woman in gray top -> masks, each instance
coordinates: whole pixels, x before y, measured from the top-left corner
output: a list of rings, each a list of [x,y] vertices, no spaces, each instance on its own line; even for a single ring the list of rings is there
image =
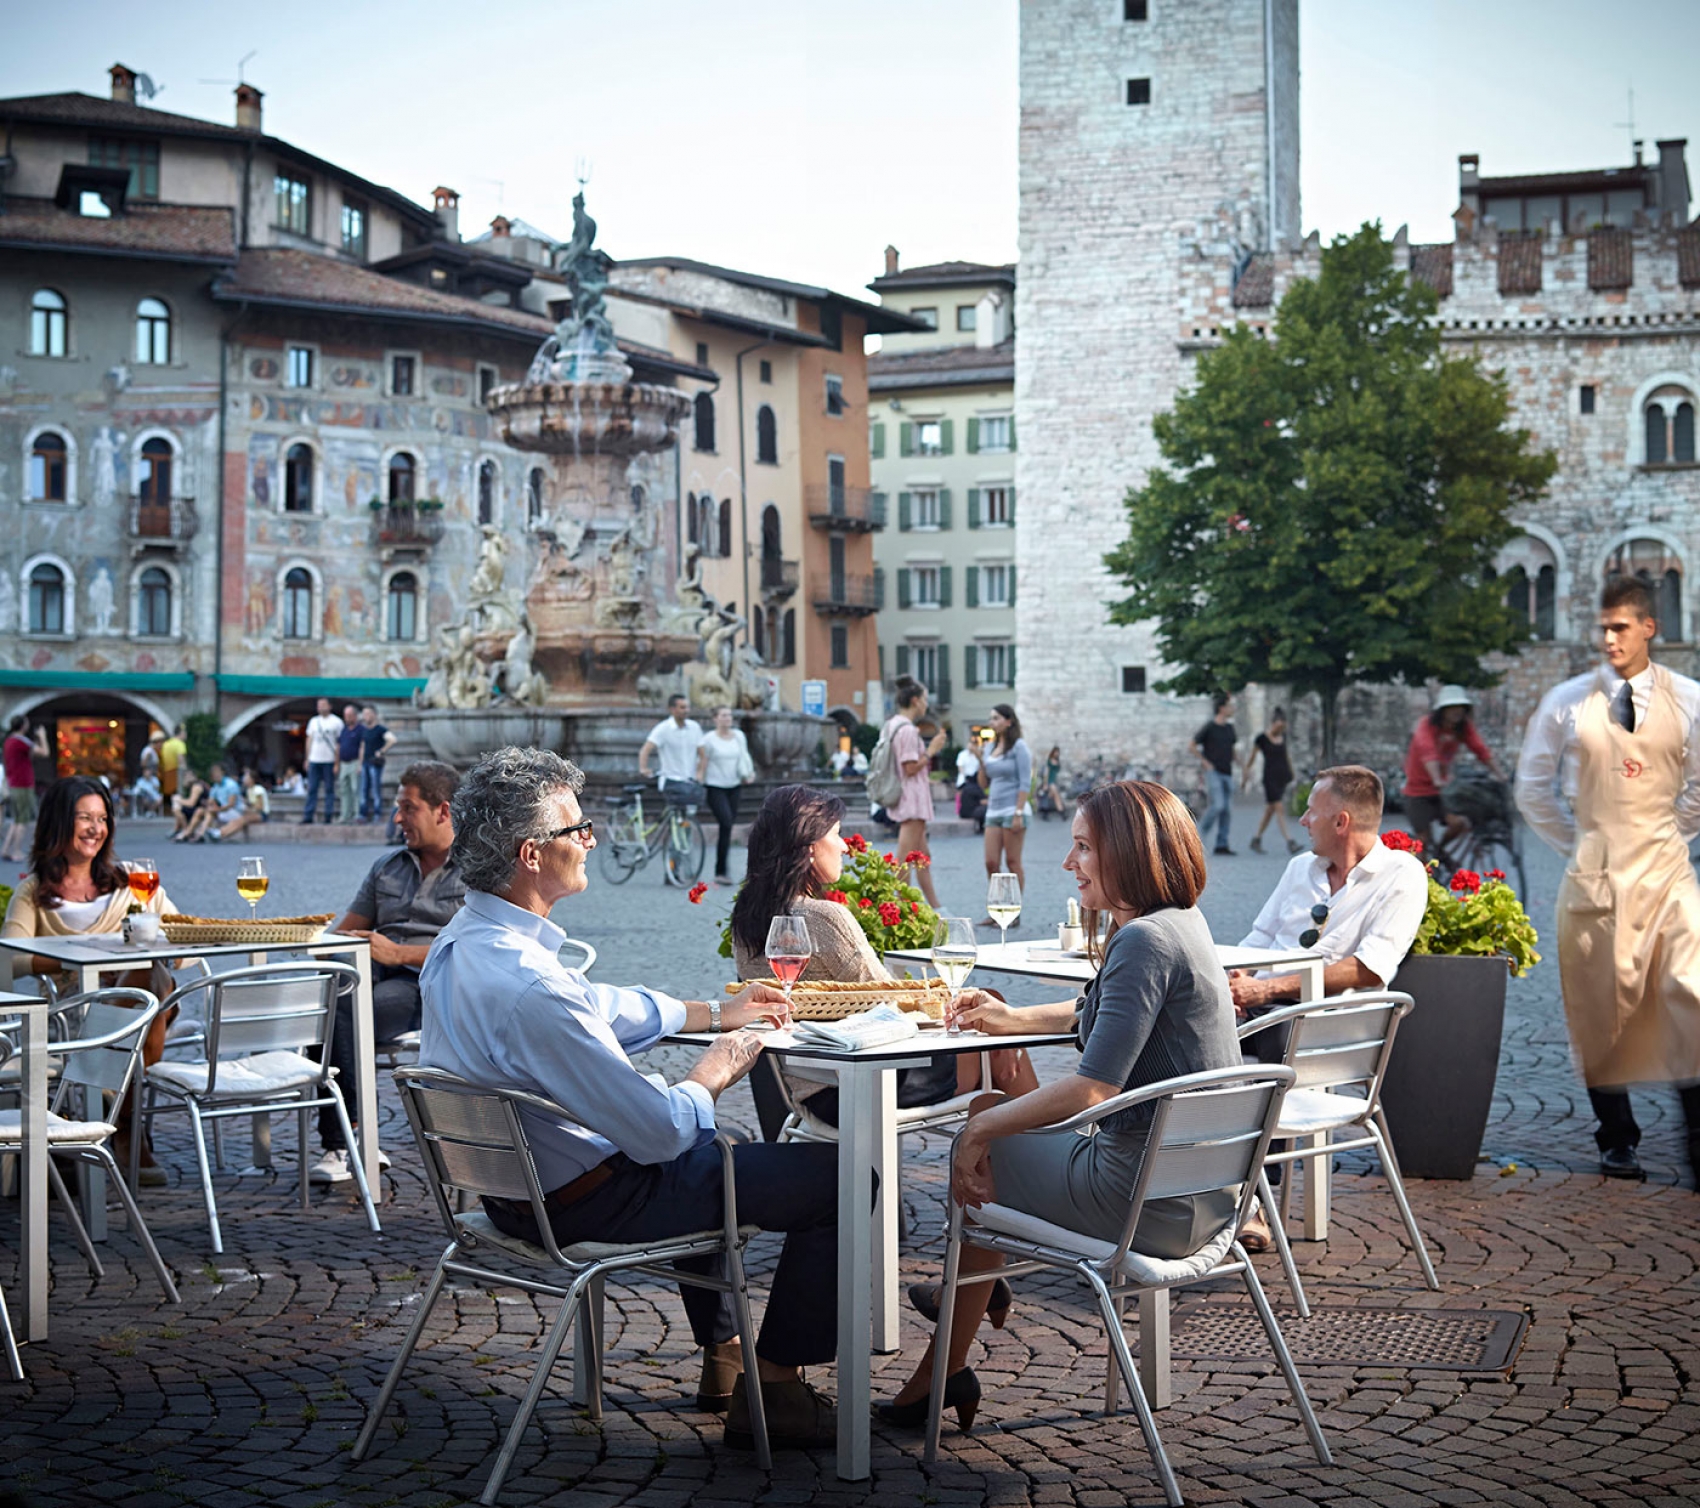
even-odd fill
[[[1197,900],[1205,884],[1205,860],[1196,825],[1175,795],[1153,782],[1124,782],[1099,788],[1084,799],[1072,825],[1073,844],[1063,866],[1076,876],[1088,939],[1095,938],[1099,915],[1108,914],[1109,930],[1097,975],[1081,999],[1016,1009],[983,992],[968,992],[959,1011],[964,1022],[993,1033],[1076,1029],[1082,1058],[1075,1074],[1020,1095],[980,1100],[957,1143],[951,1197],[970,1208],[990,1201],[1014,1207],[1071,1230],[1114,1242],[1120,1238],[1144,1149],[1151,1111],[1139,1106],[1109,1118],[1096,1136],[1028,1135],[1123,1093],[1164,1079],[1241,1064],[1232,1000]],[[1186,1256],[1206,1245],[1234,1215],[1232,1191],[1147,1201],[1133,1239],[1134,1250],[1163,1259]],[[965,1358],[994,1286],[980,1283],[959,1287],[953,1318],[946,1400],[967,1428],[978,1404],[979,1388]],[[893,1423],[924,1423],[933,1362],[930,1348],[884,1415]],[[1002,1265],[1000,1254],[965,1245],[961,1254],[964,1274]],[[919,1294],[918,1307],[937,1303],[936,1289]]]
[[[1005,703],[993,707],[990,719],[994,740],[990,749],[981,746],[976,749],[979,759],[979,782],[987,792],[984,837],[984,862],[988,878],[1006,864],[1024,890],[1025,882],[1022,859],[1032,775],[1032,756],[1013,708]],[[981,925],[993,925],[990,916]]]

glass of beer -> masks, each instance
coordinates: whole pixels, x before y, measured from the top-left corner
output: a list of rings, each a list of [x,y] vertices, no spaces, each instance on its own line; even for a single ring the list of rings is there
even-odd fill
[[[269,885],[263,859],[257,856],[240,858],[236,887],[241,898],[249,903],[251,908],[251,920],[257,920],[257,902],[266,895]]]
[[[159,875],[154,860],[147,858],[125,860],[124,866],[128,888],[133,901],[144,909],[148,907],[159,888]]]

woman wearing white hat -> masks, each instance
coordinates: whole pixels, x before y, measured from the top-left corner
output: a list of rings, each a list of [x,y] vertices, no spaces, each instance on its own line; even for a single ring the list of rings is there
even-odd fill
[[[1472,699],[1461,685],[1443,685],[1430,714],[1417,723],[1409,743],[1404,772],[1404,808],[1414,833],[1432,848],[1434,824],[1443,823],[1442,842],[1449,845],[1470,826],[1465,816],[1445,811],[1442,792],[1452,776],[1452,767],[1460,746],[1467,747],[1497,780],[1506,780],[1472,722]]]

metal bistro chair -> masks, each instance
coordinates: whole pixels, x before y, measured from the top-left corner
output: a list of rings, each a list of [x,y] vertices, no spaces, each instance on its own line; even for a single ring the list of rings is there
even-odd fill
[[[138,1071],[144,1036],[162,1006],[150,992],[133,988],[112,988],[64,998],[60,1008],[77,1007],[81,1018],[74,1039],[49,1042],[48,1054],[61,1061],[57,1087],[47,1113],[48,1180],[94,1278],[104,1278],[104,1270],[92,1241],[55,1163],[62,1158],[93,1165],[108,1174],[126,1211],[131,1230],[141,1242],[169,1303],[180,1303],[177,1290],[108,1145],[118,1127],[103,1115],[102,1094],[112,1093],[115,1105],[122,1103]],[[22,1109],[0,1109],[0,1153],[19,1153],[22,1142]],[[71,1104],[73,1091],[83,1099],[80,1105]],[[8,1039],[6,1056],[13,1050]]]
[[[14,1383],[26,1380],[3,1288],[0,1288],[0,1348],[4,1348],[9,1376]],[[10,1065],[15,1049],[11,1039],[0,1029],[0,1069]]]
[[[595,1420],[601,1420],[602,1291],[608,1274],[640,1273],[728,1293],[732,1295],[745,1357],[755,1358],[755,1335],[749,1305],[742,1253],[755,1227],[740,1227],[737,1218],[731,1145],[724,1135],[717,1136],[724,1172],[724,1219],[721,1227],[646,1244],[580,1243],[562,1249],[555,1241],[522,1116],[523,1111],[556,1123],[584,1124],[561,1106],[520,1091],[490,1091],[441,1070],[401,1069],[395,1077],[449,1241],[352,1452],[353,1461],[363,1460],[393,1399],[399,1380],[450,1277],[490,1287],[512,1287],[562,1301],[542,1345],[530,1386],[509,1429],[480,1502],[493,1505],[570,1329],[578,1325],[580,1365],[574,1388]],[[542,1240],[541,1246],[501,1234],[483,1211],[456,1212],[457,1198],[487,1196],[529,1204]],[[662,1264],[723,1253],[729,1258],[730,1281],[670,1269]],[[763,1470],[772,1466],[759,1386],[748,1391],[756,1453]]]
[[[1266,1162],[1277,1165],[1330,1157],[1344,1151],[1375,1148],[1429,1289],[1438,1292],[1440,1286],[1408,1200],[1379,1099],[1398,1024],[1414,1005],[1413,997],[1397,991],[1357,993],[1275,1009],[1244,1023],[1239,1030],[1241,1040],[1257,1032],[1291,1026],[1283,1060],[1296,1071],[1296,1086],[1285,1098],[1275,1138],[1299,1144],[1268,1155]],[[1293,1179],[1284,1178],[1278,1214],[1266,1173],[1260,1175],[1259,1193],[1298,1312],[1307,1319],[1310,1313],[1285,1227]],[[1344,1094],[1331,1091],[1361,1085],[1361,1094]],[[1316,1169],[1307,1169],[1306,1177],[1320,1176]]]
[[[1234,1274],[1242,1276],[1320,1462],[1332,1465],[1332,1456],[1277,1322],[1236,1232],[1247,1214],[1285,1093],[1296,1077],[1289,1067],[1257,1065],[1192,1074],[1124,1093],[1035,1134],[1073,1134],[1094,1128],[1109,1116],[1139,1104],[1153,1110],[1146,1148],[1121,1237],[1114,1242],[1084,1235],[1008,1206],[985,1204],[975,1212],[975,1223],[965,1223],[963,1208],[951,1201],[925,1460],[936,1460],[941,1425],[953,1303],[960,1278],[960,1253],[965,1242],[1004,1253],[1016,1261],[969,1277],[981,1282],[1053,1267],[1073,1272],[1092,1288],[1109,1337],[1111,1356],[1105,1388],[1105,1412],[1115,1412],[1117,1373],[1125,1382],[1169,1503],[1179,1508],[1183,1501],[1122,1328],[1122,1306],[1127,1298]],[[1211,1240],[1189,1257],[1161,1260],[1129,1249],[1146,1201],[1230,1189],[1239,1191],[1236,1213]]]
[[[182,1107],[190,1116],[213,1253],[224,1252],[204,1126],[231,1116],[290,1109],[297,1112],[300,1153],[300,1199],[303,1210],[310,1208],[308,1111],[328,1104],[335,1107],[370,1230],[381,1230],[344,1101],[328,1061],[337,990],[359,976],[352,966],[319,960],[248,967],[190,981],[167,996],[164,1006],[205,998],[205,1057],[194,1061],[164,1059],[147,1068],[145,1118]],[[132,1138],[132,1175],[139,1155],[140,1138]],[[318,1050],[318,1061],[305,1055],[306,1048]],[[158,1104],[160,1094],[177,1103]]]

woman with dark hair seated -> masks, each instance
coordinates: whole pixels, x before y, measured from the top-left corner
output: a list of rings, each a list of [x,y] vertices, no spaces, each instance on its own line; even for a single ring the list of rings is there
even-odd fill
[[[741,979],[765,979],[770,974],[764,951],[770,923],[776,915],[795,913],[806,919],[813,952],[801,979],[844,982],[889,981],[892,977],[845,904],[823,898],[839,881],[848,846],[839,829],[846,809],[839,797],[801,784],[777,788],[768,795],[749,832],[746,880],[735,901],[731,921],[734,958]],[[929,1068],[899,1071],[896,1103],[904,1108],[941,1102],[981,1086],[978,1055],[937,1055]],[[815,1120],[838,1125],[838,1092],[832,1085],[786,1076],[789,1093]],[[1018,1049],[993,1053],[992,1071],[995,1086],[1013,1093],[1038,1083],[1025,1052]]]
[[[83,775],[56,781],[41,800],[31,857],[31,870],[12,896],[0,932],[6,939],[120,933],[132,902],[126,874],[114,856],[115,811],[110,791],[102,781]],[[169,993],[173,979],[162,963],[150,968],[125,970],[113,983],[150,990],[159,997]],[[33,973],[53,976],[63,995],[77,989],[76,974],[39,954],[30,960]],[[163,1014],[155,1019],[144,1042],[144,1062],[152,1064],[162,1055],[168,1021]],[[114,1156],[122,1167],[128,1163],[129,1099],[118,1109]],[[145,1143],[141,1155],[141,1183],[152,1186],[164,1184],[166,1179]],[[143,909],[159,915],[174,909],[163,888],[158,888]]]
[[[1076,1030],[1082,1056],[1075,1074],[1025,1093],[978,1099],[956,1144],[950,1197],[970,1208],[990,1202],[1020,1209],[1057,1225],[1111,1242],[1119,1241],[1142,1158],[1152,1111],[1139,1105],[1108,1118],[1093,1137],[1026,1133],[1055,1124],[1124,1092],[1178,1076],[1241,1065],[1228,981],[1197,903],[1207,877],[1198,828],[1177,797],[1153,782],[1123,782],[1095,789],[1079,806],[1064,868],[1075,875],[1098,973],[1080,999],[1015,1010],[981,991],[966,992],[958,1007],[964,1023],[992,1033]],[[1146,1201],[1133,1249],[1161,1259],[1188,1256],[1212,1240],[1237,1212],[1232,1190]],[[970,1428],[981,1396],[966,1356],[995,1285],[964,1282],[958,1289],[953,1313],[944,1406],[956,1409],[961,1427]],[[909,1380],[880,1414],[890,1423],[920,1427],[926,1422],[934,1358],[931,1343]],[[960,1267],[964,1276],[1002,1266],[1001,1254],[965,1244]],[[923,1313],[936,1319],[939,1289],[930,1285],[910,1291]],[[1096,939],[1099,916],[1108,916],[1108,935],[1100,951]]]

